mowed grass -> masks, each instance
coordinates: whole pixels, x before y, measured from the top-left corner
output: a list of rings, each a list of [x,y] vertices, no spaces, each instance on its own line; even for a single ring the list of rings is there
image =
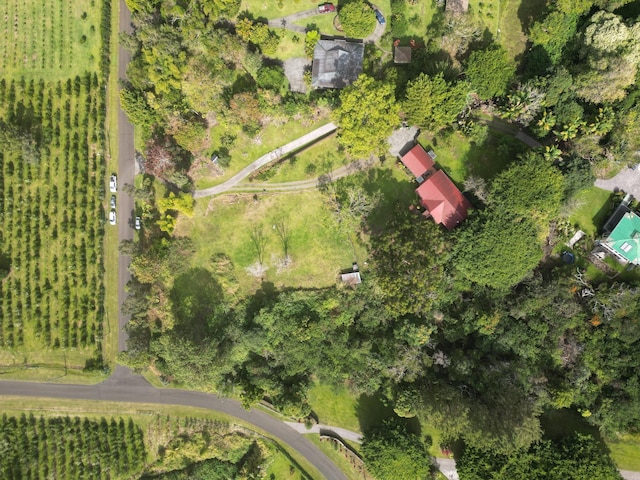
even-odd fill
[[[227,180],[251,163],[263,155],[296,139],[329,122],[324,116],[311,123],[303,123],[297,120],[292,120],[283,125],[267,125],[257,137],[251,138],[244,134],[239,127],[229,127],[229,129],[212,129],[213,152],[220,146],[220,138],[226,131],[236,136],[235,146],[230,149],[231,162],[229,166],[224,169],[224,174],[215,177],[206,165],[198,171],[193,172],[195,177],[196,188],[201,189],[220,184]]]
[[[507,166],[518,154],[526,151],[527,147],[511,136],[490,129],[488,136],[483,145],[475,145],[457,131],[445,136],[434,136],[424,133],[419,137],[419,142],[427,149],[433,149],[437,155],[436,164],[442,168],[453,181],[460,185],[469,175],[475,175],[490,180]]]
[[[101,0],[5,0],[0,3],[0,46],[1,70],[5,78],[10,75],[22,75],[29,78],[41,78],[49,80],[72,77],[81,74],[85,71],[97,71],[101,48],[100,30],[101,22]]]
[[[610,451],[610,455],[618,467],[623,470],[640,471],[640,435],[623,435],[616,439],[610,440],[605,440]]]
[[[197,251],[192,261],[194,266],[205,266],[214,270],[211,260],[212,256],[223,253],[232,260],[234,277],[229,283],[236,285],[240,294],[247,294],[260,287],[262,280],[272,282],[278,287],[320,288],[335,284],[339,270],[350,267],[355,255],[366,255],[358,245],[355,253],[346,234],[337,230],[335,220],[325,204],[322,194],[316,190],[295,193],[269,194],[233,194],[197,201],[194,218],[181,217],[176,231],[177,235],[186,235],[193,239]],[[268,268],[263,278],[252,277],[246,269],[258,261],[258,254],[251,237],[255,228],[263,233],[265,239],[264,262]],[[289,253],[293,264],[279,273],[276,263],[284,256],[280,240],[273,228],[274,223],[281,220],[285,222],[290,233],[290,244]]]
[[[569,216],[569,220],[572,224],[576,225],[588,235],[594,238],[603,225],[610,212],[611,200],[612,193],[594,186],[581,191],[577,193],[572,202],[573,208]]]
[[[347,164],[348,162],[344,155],[338,152],[338,143],[335,135],[331,135],[290,156],[279,162],[255,177],[254,182],[267,181],[270,183],[280,183],[303,180],[317,177],[341,167]]]

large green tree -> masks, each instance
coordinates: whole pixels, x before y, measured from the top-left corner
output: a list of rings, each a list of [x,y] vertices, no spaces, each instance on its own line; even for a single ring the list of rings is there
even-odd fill
[[[363,38],[372,33],[376,25],[376,21],[374,13],[370,5],[365,0],[352,0],[340,8],[339,13],[340,23],[346,36],[353,38]]]
[[[467,61],[465,73],[472,87],[481,99],[488,99],[505,95],[508,87],[514,78],[516,69],[515,63],[503,47],[493,46],[486,49],[472,52]]]
[[[381,154],[387,151],[386,139],[399,122],[398,112],[393,85],[379,81],[363,74],[350,86],[345,88],[340,95],[340,105],[334,112],[334,118],[338,126],[338,141],[353,157],[365,157],[373,153]]]
[[[435,132],[453,122],[465,105],[468,86],[464,83],[451,84],[445,81],[442,73],[430,77],[423,73],[415,79],[408,83],[404,108],[409,122]]]
[[[367,467],[378,480],[417,479],[425,478],[429,471],[431,462],[425,447],[418,436],[408,432],[404,426],[394,422],[386,424],[379,428],[365,433],[362,448],[363,455]]]

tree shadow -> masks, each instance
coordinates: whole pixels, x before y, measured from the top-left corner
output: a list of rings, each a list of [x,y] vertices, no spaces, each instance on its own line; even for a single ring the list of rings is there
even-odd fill
[[[368,215],[366,221],[367,226],[370,230],[375,231],[382,229],[390,219],[395,217],[400,212],[406,210],[418,200],[415,194],[415,188],[418,186],[408,178],[406,182],[395,178],[389,169],[373,169],[368,171],[362,186],[367,194],[372,195],[379,195],[380,200],[376,206]],[[398,163],[397,168],[403,168]]]
[[[383,395],[377,393],[373,395],[367,395],[363,394],[357,399],[355,407],[355,412],[358,418],[361,430],[365,435],[373,429],[380,427],[386,423],[391,422],[404,424],[407,428],[408,432],[420,436],[421,434],[421,427],[417,418],[403,418],[396,415],[391,405],[389,405]]]
[[[547,14],[550,1],[546,0],[527,0],[521,2],[517,12],[522,28],[522,30],[526,35],[532,24],[542,18]]]
[[[189,270],[175,279],[170,295],[175,322],[173,329],[186,338],[190,338],[198,342],[203,340],[208,336],[214,333],[220,326],[223,308],[223,290],[219,283],[209,271],[203,268],[197,267]]]
[[[588,435],[593,437],[604,451],[610,452],[598,428],[590,423],[576,411],[564,408],[566,409],[545,411],[540,418],[540,422],[543,429],[543,437],[555,441],[578,434]]]

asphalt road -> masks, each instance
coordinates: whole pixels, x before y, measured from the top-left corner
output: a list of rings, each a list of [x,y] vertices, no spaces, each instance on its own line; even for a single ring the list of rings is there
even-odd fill
[[[13,381],[0,381],[0,395],[23,396],[80,400],[95,400],[140,403],[150,403],[172,405],[184,405],[218,411],[237,418],[267,432],[281,442],[296,450],[318,469],[325,478],[332,480],[346,480],[346,477],[330,459],[312,443],[286,424],[267,414],[257,410],[246,410],[235,400],[220,398],[216,395],[175,389],[157,389],[148,384],[142,377],[131,374],[125,367],[119,366],[110,378],[98,385],[71,385]]]
[[[119,161],[118,170],[117,218],[119,243],[124,240],[132,239],[134,231],[133,224],[135,218],[133,197],[123,191],[124,184],[134,184],[135,166],[134,129],[128,118],[121,108],[118,101],[118,157]],[[131,278],[129,270],[130,256],[120,254],[118,262],[118,306],[119,330],[118,351],[126,350],[127,333],[124,327],[129,320],[129,316],[122,313],[122,304],[127,295],[125,288]],[[124,0],[120,0],[120,8],[119,25],[120,31],[132,32],[131,15]],[[118,75],[120,79],[126,79],[126,69],[130,59],[130,53],[120,45],[119,50]]]

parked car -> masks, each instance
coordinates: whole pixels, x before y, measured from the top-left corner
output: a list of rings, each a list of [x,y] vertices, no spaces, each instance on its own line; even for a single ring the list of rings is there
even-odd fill
[[[109,214],[109,221],[110,225],[116,225],[116,212],[115,210],[111,210]]]
[[[376,18],[379,24],[385,24],[385,18],[382,13],[381,11],[376,9],[375,12]]]
[[[115,195],[111,195],[110,200],[110,206],[112,210],[115,210],[116,208],[116,197]]]
[[[112,174],[110,178],[110,180],[109,187],[111,192],[113,193],[117,192],[117,178],[115,174]]]
[[[318,9],[319,13],[328,13],[335,12],[336,8],[334,4],[330,3],[324,3],[320,5],[319,4]]]
[[[141,220],[139,216],[135,217],[135,228],[136,230],[140,230],[141,228]]]

